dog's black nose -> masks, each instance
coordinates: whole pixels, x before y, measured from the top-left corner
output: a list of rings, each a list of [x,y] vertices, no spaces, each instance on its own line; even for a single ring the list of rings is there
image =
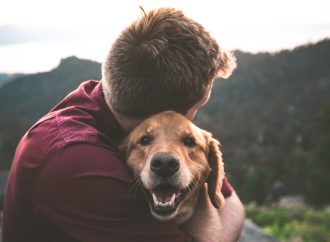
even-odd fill
[[[180,165],[179,160],[173,155],[169,153],[160,152],[155,155],[154,156],[151,161],[150,166],[152,171],[156,173],[158,175],[163,177],[167,177],[172,175],[176,173],[179,169]]]

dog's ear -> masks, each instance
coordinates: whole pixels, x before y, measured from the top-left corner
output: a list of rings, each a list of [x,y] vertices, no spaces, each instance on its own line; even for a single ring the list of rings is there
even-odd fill
[[[208,192],[210,199],[212,203],[215,208],[220,208],[224,203],[224,198],[221,192],[222,184],[222,182],[224,178],[224,165],[222,159],[222,154],[219,148],[220,143],[219,142],[219,141],[211,137],[209,139],[208,160],[209,164],[211,168],[211,171],[207,181],[208,187]]]

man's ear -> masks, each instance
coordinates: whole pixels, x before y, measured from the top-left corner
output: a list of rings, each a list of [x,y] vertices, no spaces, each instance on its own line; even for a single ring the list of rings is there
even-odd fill
[[[208,192],[210,199],[212,203],[215,208],[219,208],[223,205],[225,200],[221,192],[222,184],[222,182],[224,178],[224,165],[222,159],[222,154],[219,148],[220,143],[219,142],[219,141],[215,139],[210,137],[209,145],[208,160],[211,170],[210,174],[207,181],[208,187]]]

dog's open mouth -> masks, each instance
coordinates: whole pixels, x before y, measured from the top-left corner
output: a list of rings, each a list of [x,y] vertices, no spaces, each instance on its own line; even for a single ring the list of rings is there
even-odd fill
[[[180,190],[177,188],[171,185],[167,184],[162,184],[150,190],[145,190],[148,199],[154,212],[161,216],[164,216],[169,215],[175,212],[177,208],[180,203],[184,198],[186,195],[188,191],[188,187],[184,189]]]

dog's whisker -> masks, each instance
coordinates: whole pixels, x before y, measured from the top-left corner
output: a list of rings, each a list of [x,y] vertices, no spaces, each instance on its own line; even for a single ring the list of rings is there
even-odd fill
[[[129,191],[129,194],[132,195],[132,194],[135,195],[140,187],[142,187],[141,184],[142,186],[142,181],[140,177],[137,177],[137,178],[133,184],[132,185]]]
[[[136,184],[135,189],[135,194],[137,192],[139,188],[142,188],[142,181],[140,178]]]
[[[136,184],[131,190],[130,193],[130,195],[136,195],[137,191],[139,190],[140,184]]]
[[[188,185],[187,189],[188,187],[188,192],[189,194],[194,192],[194,190],[198,188],[198,181],[199,180],[195,179]]]

